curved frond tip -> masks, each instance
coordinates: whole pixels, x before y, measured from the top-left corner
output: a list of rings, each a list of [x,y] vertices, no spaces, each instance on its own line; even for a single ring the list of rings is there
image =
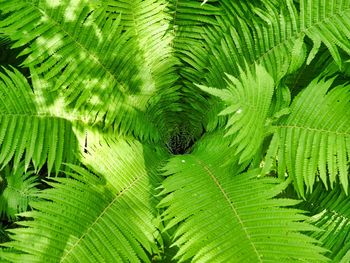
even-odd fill
[[[219,115],[229,115],[226,127],[227,131],[226,136],[232,135],[232,145],[237,148],[235,154],[240,156],[240,163],[251,160],[254,155],[261,145],[265,136],[266,129],[265,125],[269,112],[275,85],[272,78],[262,66],[256,65],[254,71],[249,70],[245,73],[242,69],[239,79],[227,74],[228,82],[228,88],[223,90],[205,87],[206,86],[198,86],[203,90],[213,95],[218,97],[225,102],[227,106]]]

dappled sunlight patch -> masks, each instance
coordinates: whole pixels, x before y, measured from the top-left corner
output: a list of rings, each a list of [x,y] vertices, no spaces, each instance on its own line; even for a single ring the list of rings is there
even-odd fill
[[[60,93],[56,93],[51,91],[53,84],[49,81],[44,79],[42,76],[38,75],[36,71],[33,69],[31,70],[33,87],[35,96],[34,97],[35,104],[37,108],[39,114],[49,114],[52,116],[63,118],[70,121],[84,120],[83,116],[76,111],[67,108],[65,98]]]
[[[60,0],[46,0],[46,3],[48,7],[55,8],[59,7],[62,3],[64,1]]]
[[[165,35],[168,25],[165,14],[151,19],[146,14],[144,9],[136,3],[127,3],[124,16],[109,17],[109,13],[100,8],[102,2],[91,0],[76,0],[48,1],[44,0],[33,6],[27,2],[23,3],[23,10],[33,7],[33,29],[25,28],[19,21],[14,23],[12,28],[26,38],[17,45],[31,45],[23,55],[29,54],[24,63],[25,66],[34,67],[42,75],[44,88],[38,94],[37,102],[42,108],[51,112],[56,107],[74,111],[76,115],[87,116],[92,123],[103,123],[107,127],[114,125],[133,133],[138,125],[131,125],[131,120],[136,116],[140,117],[138,121],[142,123],[141,119],[150,105],[150,98],[156,94],[159,98],[158,91],[167,90],[172,87],[177,77],[172,67],[176,61],[171,58],[172,48],[169,46],[174,37]],[[163,12],[166,6],[155,1],[148,8],[154,7],[156,12]],[[131,21],[127,26],[121,25],[124,18]],[[150,20],[144,25],[142,20]],[[152,101],[159,101],[158,98]]]
[[[49,17],[45,14],[43,14],[40,18],[36,24],[36,26],[38,26],[42,24],[42,23],[46,23],[49,22]]]
[[[153,78],[152,77],[152,73],[148,68],[144,67],[142,68],[140,68],[140,77],[142,81],[143,85],[143,87],[144,91],[151,94],[157,89],[156,84]]]
[[[76,20],[77,16],[77,11],[84,5],[80,5],[82,4],[80,3],[85,1],[77,0],[71,0],[69,4],[68,4],[64,14],[66,21],[72,21]]]
[[[40,108],[45,107],[46,105],[46,96],[45,96],[43,91],[48,88],[50,87],[50,83],[42,78],[39,78],[34,72],[34,70],[32,70],[32,83],[34,88],[35,98],[34,96],[35,104]]]
[[[344,239],[350,217],[342,208],[350,203],[347,195],[350,149],[350,114],[348,74],[343,74],[331,57],[346,65],[350,49],[346,36],[350,34],[350,1],[330,0],[268,1],[192,0],[0,0],[0,42],[9,38],[11,48],[22,48],[23,63],[7,63],[0,75],[0,166],[17,166],[24,160],[24,166],[35,170],[41,179],[39,201],[18,221],[9,222],[8,228],[15,228],[13,240],[5,244],[10,250],[0,249],[0,261],[21,262],[233,262],[327,262],[328,252],[322,246],[334,252],[340,248],[348,256],[342,260],[334,258],[333,262],[350,262],[350,239]],[[316,195],[306,210],[297,199],[297,194],[307,200],[316,185],[322,186],[321,193],[337,185],[341,191],[330,197]],[[317,82],[312,90],[305,88],[320,73],[337,81],[322,93],[322,83]],[[0,177],[0,200],[11,187],[10,180],[4,187]],[[30,75],[20,74],[14,67],[30,68]],[[322,200],[327,203],[333,200],[336,207],[318,207]],[[4,227],[0,222],[0,242]],[[57,178],[47,178],[54,171]],[[339,55],[337,44],[343,51]]]
[[[89,101],[90,103],[94,105],[98,105],[102,103],[102,102],[99,96],[95,95],[92,95],[92,96]]]
[[[82,60],[86,59],[88,56],[88,54],[86,52],[82,51],[80,51],[79,54],[79,59]]]
[[[46,111],[53,115],[54,116],[61,117],[65,117],[65,119],[75,121],[77,120],[77,118],[71,114],[68,113],[66,109],[63,97],[61,96],[55,100],[53,104],[49,105],[49,106]]]
[[[65,4],[66,8],[64,12],[64,17],[66,22],[71,22],[76,21],[82,8],[82,7],[86,6],[93,7],[100,5],[99,1],[83,0],[71,0],[69,1],[63,1],[67,3]],[[57,0],[55,1],[61,2],[63,2],[59,0]]]
[[[52,54],[54,53],[62,46],[64,42],[62,36],[58,34],[57,34],[50,38],[46,38],[42,36],[37,38],[37,41],[38,47],[42,49],[41,53],[42,52],[49,52],[47,53]]]
[[[94,18],[96,17],[90,16],[89,17],[86,22],[85,22],[83,26],[88,28],[89,31],[93,30],[98,41],[100,44],[103,40],[103,33],[101,29],[94,21]]]
[[[146,96],[141,94],[139,95],[128,95],[126,98],[125,103],[133,107],[142,111],[145,111],[147,107],[147,104],[149,96]]]
[[[97,80],[99,84],[99,88],[102,90],[106,90],[108,88],[109,84],[107,80],[100,81],[102,80]]]

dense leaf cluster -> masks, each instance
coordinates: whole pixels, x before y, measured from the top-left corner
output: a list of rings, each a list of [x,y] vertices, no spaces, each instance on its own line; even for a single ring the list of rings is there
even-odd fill
[[[350,0],[207,0],[0,0],[0,244],[0,262],[317,262],[350,262],[350,200],[348,196],[350,163],[350,67]]]

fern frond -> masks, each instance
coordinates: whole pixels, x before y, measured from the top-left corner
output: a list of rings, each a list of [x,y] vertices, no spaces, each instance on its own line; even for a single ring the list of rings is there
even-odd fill
[[[322,262],[328,260],[320,254],[325,250],[314,245],[317,241],[299,232],[306,231],[315,231],[314,227],[304,222],[307,217],[301,214],[300,210],[289,208],[300,202],[289,199],[273,199],[287,186],[287,182],[279,184],[277,179],[271,178],[257,178],[258,171],[252,171],[246,174],[234,175],[233,171],[222,166],[222,160],[226,155],[219,149],[215,152],[208,148],[204,151],[199,151],[193,154],[175,157],[171,158],[165,168],[167,177],[162,184],[163,188],[162,194],[166,195],[159,206],[166,208],[163,219],[168,223],[167,228],[176,227],[173,246],[179,246],[179,251],[175,257],[180,263],[190,259],[195,262],[295,262],[299,260],[307,262]]]
[[[53,168],[57,173],[61,166],[62,162],[74,162],[76,158],[73,153],[77,145],[75,136],[70,122],[51,113],[40,107],[36,97],[24,76],[17,70],[12,71],[4,69],[6,74],[0,73],[0,166],[3,168],[13,158],[14,167],[16,170],[24,154],[25,168],[26,170],[32,160],[36,170],[40,169],[47,161],[49,173]]]
[[[253,3],[251,8],[256,15],[246,19],[239,17],[231,2],[236,1],[222,1],[221,8],[225,15],[218,16],[218,26],[206,29],[205,40],[211,48],[210,65],[206,78],[209,86],[224,88],[223,73],[238,76],[240,67],[245,67],[247,62],[251,67],[258,63],[265,67],[275,80],[279,80],[287,74],[292,73],[299,68],[305,61],[308,65],[313,59],[323,43],[328,48],[338,66],[342,66],[343,62],[338,48],[350,55],[350,45],[347,37],[350,33],[350,1],[332,0],[328,1],[314,0],[301,0],[298,5],[291,0],[274,3],[270,1],[260,1],[264,4]],[[313,43],[313,47],[309,49],[305,38],[310,38]]]
[[[312,191],[316,178],[316,174],[318,174],[325,186],[331,185],[331,189],[338,180],[347,193],[348,187],[348,179],[350,148],[350,103],[349,99],[350,89],[350,84],[342,85],[331,88],[334,79],[317,78],[295,98],[290,110],[291,114],[277,125],[277,129],[273,137],[270,151],[272,155],[268,156],[267,159],[277,157],[278,161],[278,173],[282,176],[287,172],[291,177],[299,194],[304,196],[305,191],[304,184],[307,190]]]
[[[3,244],[23,252],[23,254],[10,254],[3,253],[3,258],[17,262],[50,262],[54,261],[65,262],[150,262],[148,255],[157,250],[156,243],[157,231],[155,221],[157,212],[155,208],[154,190],[160,179],[157,169],[158,164],[166,155],[160,151],[151,150],[135,141],[116,141],[111,139],[90,146],[83,160],[99,175],[97,176],[80,167],[72,166],[74,173],[70,173],[70,178],[55,178],[53,183],[49,183],[53,188],[42,191],[39,196],[47,201],[40,201],[33,203],[34,211],[21,214],[34,220],[17,222],[26,228],[11,229],[13,241]]]
[[[349,261],[350,241],[350,202],[349,198],[339,186],[330,191],[325,190],[322,185],[318,185],[313,193],[309,196],[302,206],[305,209],[309,210],[312,215],[308,221],[317,227],[323,230],[312,234],[311,236],[322,242],[324,248],[328,249],[330,251],[326,255],[334,262],[340,262],[344,263]]]
[[[211,48],[210,53],[210,64],[206,78],[210,86],[222,88],[226,85],[223,79],[224,73],[230,74],[234,76],[238,76],[241,68],[252,67],[256,64],[260,64],[277,80],[281,79],[287,72],[291,72],[300,67],[305,59],[306,49],[304,42],[304,37],[297,36],[293,37],[294,32],[299,32],[298,16],[298,12],[293,4],[288,1],[289,5],[280,2],[277,7],[270,2],[263,9],[261,4],[253,3],[246,4],[253,14],[247,19],[237,15],[237,9],[235,1],[222,1],[222,15],[217,17],[218,25],[214,27],[209,27],[206,31],[205,37],[206,41]]]
[[[339,47],[347,53],[350,54],[350,45],[347,37],[350,33],[350,1],[332,0],[328,1],[316,0],[311,1],[303,0],[300,3],[300,15],[301,31],[303,32],[313,41],[314,45],[308,58],[308,62],[312,59],[314,55],[318,50],[321,43],[325,44],[329,50],[337,64],[340,66],[342,65],[342,60],[339,54],[338,47]]]
[[[213,104],[208,99],[205,93],[198,90],[194,83],[203,83],[204,78],[209,64],[208,55],[211,48],[204,42],[205,28],[213,25],[217,23],[215,17],[220,14],[220,8],[218,8],[219,1],[215,0],[209,1],[202,5],[200,1],[194,0],[172,0],[168,2],[166,10],[170,17],[168,33],[173,36],[172,47],[174,51],[174,56],[178,59],[181,64],[176,67],[177,72],[180,78],[176,83],[179,87],[180,98],[178,102],[180,111],[182,118],[178,118],[179,113],[173,117],[177,120],[176,125],[188,127],[196,138],[200,137],[203,129],[207,124],[211,120],[208,115],[203,115],[203,112],[211,111]]]
[[[239,80],[228,74],[228,90],[223,90],[198,86],[203,90],[213,95],[217,96],[227,104],[227,108],[222,111],[219,115],[230,115],[226,126],[227,130],[226,136],[234,134],[232,145],[236,147],[236,155],[240,155],[240,162],[242,163],[251,159],[261,145],[266,132],[265,125],[270,109],[272,98],[274,91],[274,82],[272,78],[262,66],[257,65],[253,72],[249,71],[245,72],[241,71]]]
[[[158,92],[156,85],[172,82],[172,77],[168,81],[165,76],[156,81],[151,78],[153,73],[144,68],[142,56],[137,42],[132,36],[131,30],[125,30],[121,24],[120,17],[116,18],[112,17],[104,8],[92,7],[90,2],[79,2],[79,9],[68,0],[52,3],[48,1],[25,1],[12,0],[1,3],[1,9],[7,18],[0,22],[0,31],[11,38],[16,43],[12,47],[28,46],[21,55],[26,55],[25,66],[35,67],[38,74],[51,84],[51,89],[59,89],[64,96],[66,104],[82,114],[93,116],[93,123],[101,123],[106,127],[113,126],[122,133],[133,133],[143,137],[157,139],[157,131],[145,114],[150,97]],[[168,64],[154,64],[153,70],[160,69],[160,73]],[[142,129],[138,129],[147,121],[149,125]],[[157,43],[162,43],[160,38]]]
[[[0,216],[3,217],[3,216],[10,220],[16,219],[16,214],[26,211],[31,202],[38,190],[35,185],[39,184],[36,181],[37,177],[33,176],[33,172],[25,172],[23,163],[16,169],[18,170],[13,170],[8,166],[0,172],[1,174],[1,181],[0,210]]]
[[[103,3],[106,7],[109,17],[113,17],[117,14],[121,14],[121,23],[126,31],[130,33],[130,37],[135,41],[135,46],[138,50],[139,68],[143,89],[156,92],[150,97],[147,115],[158,129],[161,134],[167,133],[172,125],[174,118],[166,116],[177,110],[179,97],[178,91],[179,87],[175,83],[178,78],[176,71],[176,66],[180,63],[175,56],[171,44],[175,37],[168,33],[170,22],[170,16],[166,11],[167,0],[158,1],[152,0],[143,1],[139,0],[134,1],[120,0],[110,0]]]

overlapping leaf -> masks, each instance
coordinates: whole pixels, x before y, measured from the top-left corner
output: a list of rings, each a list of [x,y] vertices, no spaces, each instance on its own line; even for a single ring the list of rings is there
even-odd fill
[[[190,259],[194,262],[284,262],[311,261],[322,262],[327,260],[321,255],[322,249],[314,245],[316,241],[300,233],[299,231],[312,231],[316,229],[301,221],[307,218],[299,210],[286,207],[298,204],[297,200],[283,199],[274,199],[285,187],[287,183],[279,184],[277,179],[271,178],[257,178],[258,171],[252,171],[247,174],[234,175],[235,171],[222,166],[227,153],[226,148],[219,147],[215,150],[211,149],[199,150],[192,154],[171,158],[165,168],[167,177],[162,184],[163,188],[162,194],[166,195],[159,205],[165,208],[164,219],[168,223],[167,228],[176,227],[173,245],[180,248],[175,258],[179,263]]]
[[[339,186],[328,192],[323,186],[318,185],[313,193],[307,197],[307,201],[303,205],[303,207],[310,211],[312,216],[308,221],[323,230],[312,234],[312,236],[322,242],[324,247],[330,251],[326,254],[335,262],[339,262],[344,263],[350,261],[350,211],[349,198]]]
[[[26,46],[22,55],[27,55],[24,65],[34,67],[41,76],[63,95],[66,104],[87,117],[90,123],[98,123],[105,127],[113,126],[121,133],[133,133],[143,138],[159,139],[157,131],[145,114],[150,97],[155,94],[161,85],[169,85],[174,77],[168,79],[163,75],[154,75],[156,70],[163,72],[164,68],[172,66],[165,63],[155,64],[151,72],[145,68],[138,44],[130,30],[126,30],[120,23],[120,17],[116,18],[110,15],[104,8],[100,7],[102,3],[87,1],[80,1],[73,4],[67,0],[55,2],[45,1],[22,1],[12,0],[1,2],[1,10],[7,18],[0,22],[0,31],[9,36],[15,43],[13,47]],[[162,27],[152,27],[153,34],[157,33]],[[158,38],[157,44],[162,43],[162,39]]]
[[[16,70],[11,71],[5,69],[6,74],[0,73],[0,167],[3,167],[13,159],[14,168],[16,169],[23,157],[26,170],[31,161],[36,169],[39,169],[47,162],[49,173],[53,168],[57,173],[61,167],[62,162],[69,162],[74,163],[76,158],[74,154],[77,144],[75,136],[72,129],[72,124],[68,120],[61,118],[59,114],[55,114],[42,106],[37,99],[40,99],[32,90],[24,76]],[[34,74],[32,79],[36,80]]]
[[[0,180],[0,217],[12,220],[16,218],[16,214],[23,212],[27,210],[30,203],[39,190],[35,187],[39,184],[35,181],[37,181],[37,177],[31,172],[25,172],[23,163],[15,170],[11,169],[8,165],[1,173]]]
[[[148,255],[157,252],[156,245],[157,231],[155,222],[156,216],[154,190],[160,179],[156,168],[165,155],[160,151],[151,150],[134,141],[114,140],[107,140],[90,146],[83,160],[97,172],[97,176],[78,166],[73,166],[74,173],[70,173],[70,178],[55,178],[54,182],[49,184],[54,188],[45,190],[38,195],[44,200],[33,203],[34,211],[22,213],[24,217],[32,218],[32,220],[18,222],[18,224],[27,228],[18,228],[11,230],[13,241],[2,245],[11,247],[24,253],[22,254],[7,252],[2,253],[3,258],[16,262],[121,262],[150,262]]]
[[[331,88],[334,79],[317,78],[296,97],[290,109],[291,113],[286,119],[280,122],[274,135],[270,147],[270,152],[267,159],[278,157],[278,174],[283,177],[286,170],[293,180],[296,188],[300,195],[304,195],[306,186],[306,190],[312,191],[317,175],[318,175],[326,187],[329,186],[333,187],[335,183],[340,183],[347,193],[348,187],[349,176],[350,136],[350,103],[349,99],[350,89],[350,85],[346,84]]]
[[[300,68],[305,62],[309,64],[318,52],[322,44],[326,46],[340,68],[343,63],[341,52],[350,53],[350,45],[347,37],[350,33],[350,1],[332,0],[328,1],[320,0],[301,0],[298,4],[293,0],[281,1],[263,1],[252,3],[248,6],[253,14],[247,15],[247,4],[242,4],[243,6],[237,10],[237,1],[222,1],[221,8],[222,13],[218,18],[218,22],[216,27],[206,29],[205,37],[207,45],[211,47],[210,64],[206,78],[209,86],[224,87],[223,74],[226,73],[237,76],[241,68],[247,65],[251,67],[258,63],[265,67],[275,80],[279,80],[287,74],[291,73]],[[310,46],[309,39],[313,40]]]
[[[274,82],[272,78],[262,66],[256,66],[255,71],[241,72],[239,80],[228,74],[228,89],[223,90],[201,86],[200,88],[213,95],[217,96],[227,104],[227,108],[220,113],[222,115],[229,115],[228,122],[226,126],[227,130],[226,136],[234,134],[232,145],[237,147],[236,154],[240,156],[240,162],[244,162],[250,160],[260,146],[264,138],[266,130],[265,124],[269,113],[273,92],[274,94]]]

